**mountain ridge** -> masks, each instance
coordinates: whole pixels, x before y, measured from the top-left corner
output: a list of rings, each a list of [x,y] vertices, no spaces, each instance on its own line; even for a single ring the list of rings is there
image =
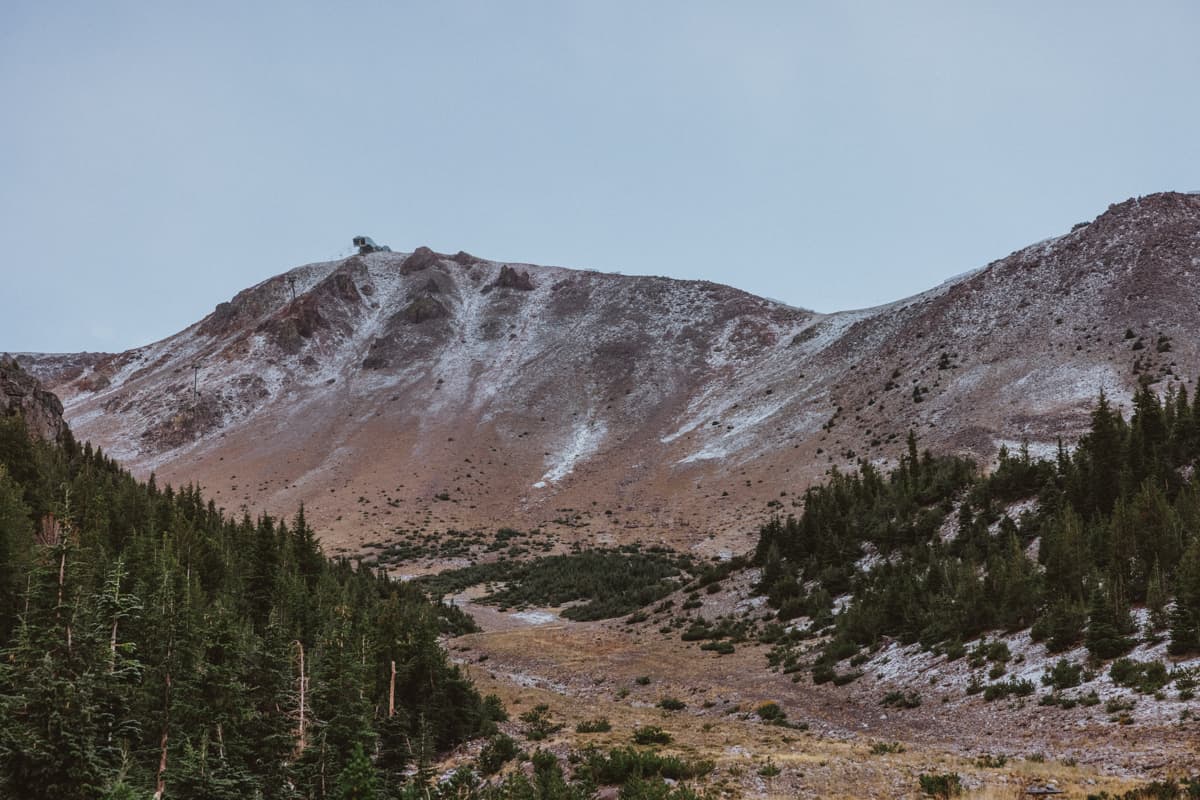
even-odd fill
[[[1082,432],[1089,404],[1101,389],[1123,402],[1140,382],[1188,382],[1200,369],[1195,333],[1200,299],[1190,279],[1200,263],[1200,197],[1167,192],[1117,203],[1094,220],[907,298],[871,308],[823,314],[770,301],[721,284],[487,261],[465,253],[378,253],[304,265],[250,287],[173,337],[117,355],[20,356],[23,364],[62,396],[72,428],[136,470],[168,480],[201,482],[231,508],[289,507],[302,500],[336,543],[349,549],[404,531],[484,528],[507,524],[554,528],[565,538],[599,544],[636,539],[692,547],[707,555],[737,551],[758,518],[788,506],[790,496],[834,466],[894,460],[911,428],[927,446],[989,461],[1001,443],[1048,450]]]

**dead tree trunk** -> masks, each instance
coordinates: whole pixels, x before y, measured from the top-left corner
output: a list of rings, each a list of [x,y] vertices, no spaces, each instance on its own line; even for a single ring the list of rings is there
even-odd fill
[[[298,722],[296,758],[300,758],[307,746],[306,736],[307,728],[307,693],[308,679],[305,669],[305,653],[303,643],[298,640],[293,642],[299,650],[299,678],[298,683],[299,695]]]
[[[396,671],[396,663],[392,659],[391,664],[389,691],[389,698],[388,717],[391,718],[395,715],[395,693]]]
[[[164,713],[160,744],[160,760],[156,775],[156,790],[154,794],[154,800],[162,800],[165,789],[165,776],[168,760],[168,748],[170,713],[171,676],[169,670],[165,673],[164,696]],[[168,650],[168,662],[171,655]]]

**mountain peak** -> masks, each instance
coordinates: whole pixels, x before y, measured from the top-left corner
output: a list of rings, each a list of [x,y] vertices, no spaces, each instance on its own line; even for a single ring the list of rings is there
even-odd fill
[[[1176,385],[1200,370],[1195,332],[1200,301],[1192,274],[1200,257],[1200,196],[1164,193],[1117,203],[1094,221],[902,301],[858,311],[819,315],[710,283],[490,261],[462,252],[447,256],[422,246],[410,253],[379,251],[294,269],[245,290],[200,322],[162,342],[114,356],[79,360],[54,383],[77,430],[137,470],[206,484],[229,508],[286,508],[301,501],[348,542],[403,529],[547,526],[573,538],[599,536],[613,541],[645,527],[708,553],[723,551],[760,515],[780,508],[780,494],[863,459],[884,464],[898,456],[910,429],[928,446],[990,461],[999,445],[1024,439],[1047,452],[1085,427],[1088,406],[1102,388],[1119,404],[1140,384]]]

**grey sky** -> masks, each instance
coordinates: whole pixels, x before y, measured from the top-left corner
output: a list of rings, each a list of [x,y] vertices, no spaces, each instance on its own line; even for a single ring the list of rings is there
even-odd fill
[[[911,294],[1094,216],[1112,202],[1162,189],[1200,189],[1200,4],[1067,2],[475,2],[273,3],[78,2],[7,0],[0,5],[0,264],[0,350],[120,350],[162,338],[195,321],[240,289],[293,266],[342,255],[357,232],[404,251],[421,244],[498,259],[714,280],[821,311],[871,305]]]

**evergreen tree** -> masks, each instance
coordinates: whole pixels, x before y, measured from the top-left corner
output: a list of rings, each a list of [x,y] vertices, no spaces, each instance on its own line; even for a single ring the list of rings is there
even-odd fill
[[[1089,606],[1088,628],[1085,642],[1088,650],[1094,658],[1104,660],[1111,659],[1128,653],[1136,643],[1124,634],[1132,627],[1128,609],[1122,606],[1119,599],[1098,584],[1092,591]]]
[[[1200,535],[1193,534],[1192,541],[1185,552],[1178,569],[1176,580],[1176,597],[1175,606],[1171,613],[1171,640],[1168,651],[1174,655],[1182,655],[1200,652]]]
[[[1087,472],[1089,476],[1087,510],[1107,514],[1112,508],[1120,492],[1120,476],[1122,467],[1121,422],[1119,415],[1113,412],[1102,390],[1091,418],[1091,431],[1080,446],[1087,456]]]
[[[355,745],[349,760],[337,779],[337,787],[334,797],[338,800],[375,800],[377,796],[377,775],[360,742]]]
[[[1149,613],[1149,625],[1151,630],[1160,631],[1166,628],[1168,622],[1166,612],[1166,608],[1169,599],[1166,580],[1161,566],[1157,560],[1152,567],[1148,584],[1146,603]]]
[[[7,640],[17,616],[19,597],[22,591],[22,565],[24,561],[23,544],[29,541],[32,531],[29,509],[23,501],[19,487],[9,478],[6,467],[0,464],[0,643]]]

